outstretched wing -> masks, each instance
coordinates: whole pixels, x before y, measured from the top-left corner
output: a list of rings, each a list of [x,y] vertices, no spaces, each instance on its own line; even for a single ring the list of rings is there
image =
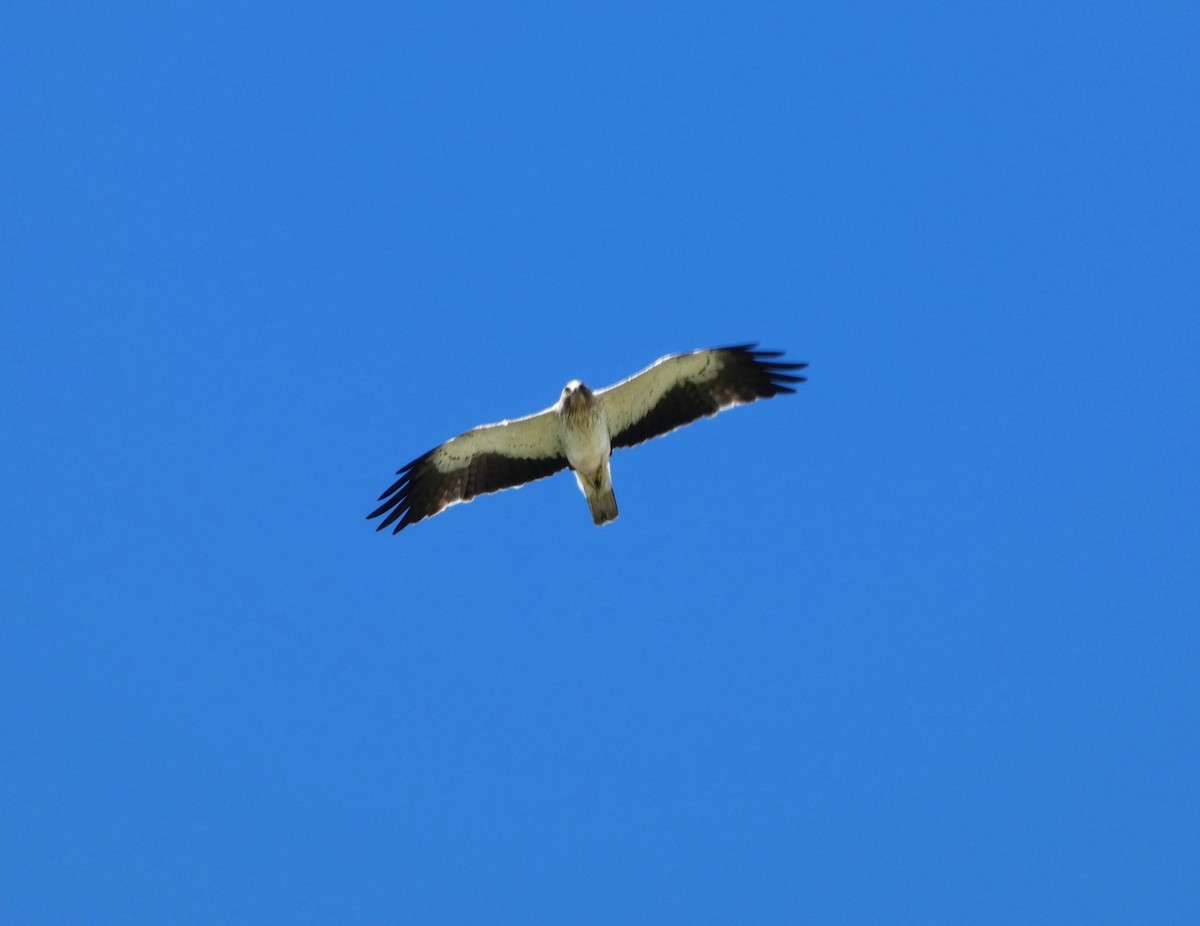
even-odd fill
[[[387,514],[376,529],[381,530],[395,523],[394,534],[409,525],[438,513],[450,505],[471,500],[477,496],[516,486],[554,474],[567,466],[567,461],[560,448],[554,408],[527,417],[478,427],[440,445],[398,470],[399,479],[380,496],[381,505],[367,517],[371,519]]]
[[[632,446],[733,406],[796,391],[787,384],[805,382],[805,377],[786,372],[805,368],[807,363],[782,363],[774,360],[784,352],[755,350],[755,343],[666,356],[632,377],[596,393],[608,418],[612,448]]]

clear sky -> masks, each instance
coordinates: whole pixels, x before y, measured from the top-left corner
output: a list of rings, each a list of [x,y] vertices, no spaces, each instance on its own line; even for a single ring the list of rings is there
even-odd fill
[[[13,924],[580,923],[1196,923],[1200,915],[1200,21],[1196,3],[82,3],[13,0],[0,27],[0,524],[0,921]],[[471,426],[548,407],[570,378],[604,387],[669,352],[755,340],[812,365],[797,394],[737,409],[612,459],[621,519],[597,530],[569,474],[457,507],[394,538],[363,520],[399,465]]]

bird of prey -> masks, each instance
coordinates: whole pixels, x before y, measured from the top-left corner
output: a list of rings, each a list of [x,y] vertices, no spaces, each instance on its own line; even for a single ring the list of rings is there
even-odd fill
[[[804,382],[806,378],[789,372],[804,369],[808,364],[777,362],[784,352],[756,350],[754,343],[665,356],[637,374],[597,392],[576,379],[566,385],[554,406],[529,416],[476,427],[432,449],[397,471],[398,479],[378,498],[381,503],[367,518],[383,517],[377,530],[394,525],[393,534],[456,503],[546,477],[569,466],[587,500],[595,525],[604,525],[619,516],[609,471],[612,450],[632,446],[733,406],[796,391],[787,384]]]

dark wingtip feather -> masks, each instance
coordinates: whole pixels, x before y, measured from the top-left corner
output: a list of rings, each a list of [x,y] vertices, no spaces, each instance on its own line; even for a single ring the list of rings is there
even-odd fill
[[[765,369],[802,369],[808,366],[808,362],[782,362],[772,359],[784,356],[786,351],[780,350],[756,349],[759,342],[751,342],[745,344],[716,348],[717,351],[740,355]]]
[[[750,342],[742,344],[725,346],[715,350],[739,353],[751,353],[757,346],[759,342]]]
[[[743,390],[738,397],[741,401],[752,401],[756,398],[768,398],[781,394],[790,394],[796,391],[787,384],[805,383],[807,378],[795,372],[807,368],[807,363],[780,360],[786,352],[777,350],[732,349],[727,362],[728,376],[731,382],[739,383],[739,389]]]
[[[810,365],[806,362],[783,363],[775,362],[761,364],[768,369],[804,369]]]

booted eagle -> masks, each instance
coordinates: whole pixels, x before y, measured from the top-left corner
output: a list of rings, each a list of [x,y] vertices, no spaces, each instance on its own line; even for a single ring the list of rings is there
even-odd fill
[[[796,391],[787,384],[805,382],[805,377],[785,372],[804,369],[808,364],[777,362],[784,352],[755,350],[755,343],[665,356],[640,372],[612,386],[595,392],[577,379],[567,384],[555,405],[534,415],[477,427],[438,446],[398,470],[398,478],[380,497],[381,504],[367,518],[383,517],[378,530],[394,525],[393,534],[454,504],[546,477],[569,466],[586,498],[595,524],[604,525],[619,515],[611,481],[609,458],[614,449],[632,446],[733,406]]]

